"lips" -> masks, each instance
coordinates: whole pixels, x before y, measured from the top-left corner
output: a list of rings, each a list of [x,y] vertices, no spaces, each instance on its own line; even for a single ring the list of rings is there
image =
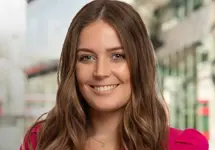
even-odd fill
[[[100,86],[96,85],[91,85],[92,88],[97,91],[100,92],[110,91],[116,88],[119,84],[112,84],[110,85],[100,85],[102,86],[98,85]]]

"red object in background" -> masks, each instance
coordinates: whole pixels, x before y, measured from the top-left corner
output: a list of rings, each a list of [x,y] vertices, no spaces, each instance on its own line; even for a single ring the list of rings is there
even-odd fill
[[[208,104],[208,100],[204,99],[199,99],[197,100],[199,104]]]
[[[25,69],[25,73],[28,75],[36,73],[40,71],[46,67],[43,65],[38,65],[36,66],[35,66]]]
[[[202,107],[198,108],[198,113],[197,111],[198,115],[203,116],[208,116],[209,114],[209,110],[208,106],[200,106]]]
[[[197,111],[197,114],[201,116],[208,116],[209,115],[208,100],[206,99],[198,99],[198,102],[200,106]]]
[[[209,139],[209,132],[207,131],[205,131],[201,133],[207,138],[208,141]]]

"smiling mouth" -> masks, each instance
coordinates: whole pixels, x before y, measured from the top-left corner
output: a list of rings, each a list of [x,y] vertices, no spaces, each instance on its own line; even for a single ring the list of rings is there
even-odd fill
[[[101,92],[110,91],[116,88],[119,84],[113,84],[111,85],[98,86],[94,86],[90,85],[90,87],[94,89],[96,91]]]

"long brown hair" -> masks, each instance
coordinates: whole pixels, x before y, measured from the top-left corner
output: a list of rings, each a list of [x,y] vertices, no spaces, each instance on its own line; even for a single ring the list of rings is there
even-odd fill
[[[165,143],[167,142],[168,128],[168,121],[166,108],[163,103],[163,100],[158,98],[158,94],[156,90],[156,64],[153,46],[152,46],[145,26],[140,16],[130,5],[123,2],[111,0],[95,0],[85,5],[77,14],[72,21],[67,33],[62,50],[58,73],[58,81],[59,87],[57,92],[56,103],[54,107],[48,114],[46,118],[41,125],[38,137],[37,150],[83,150],[87,137],[86,131],[88,118],[87,113],[88,106],[78,90],[75,74],[76,56],[76,50],[79,43],[79,36],[81,31],[89,24],[97,20],[103,20],[115,28],[122,43],[129,66],[132,86],[132,96],[125,109],[122,122],[120,126],[121,141],[126,149],[131,150],[162,150],[166,149]]]

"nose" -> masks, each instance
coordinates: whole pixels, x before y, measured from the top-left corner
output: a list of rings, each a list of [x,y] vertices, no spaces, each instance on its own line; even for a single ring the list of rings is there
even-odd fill
[[[96,64],[96,65],[93,75],[95,78],[102,79],[107,77],[110,76],[111,72],[111,68],[110,64],[111,65],[109,61],[105,59],[99,59]]]

